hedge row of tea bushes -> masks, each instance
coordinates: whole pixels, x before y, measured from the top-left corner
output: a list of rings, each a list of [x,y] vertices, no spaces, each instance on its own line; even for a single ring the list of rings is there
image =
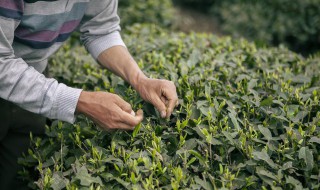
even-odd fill
[[[320,50],[320,0],[297,0],[293,1],[289,0],[270,0],[266,1],[246,0],[229,0],[225,1],[209,0],[175,0],[176,2],[184,5],[188,5],[192,7],[197,7],[201,10],[210,12],[220,20],[222,31],[233,36],[239,37],[244,37],[248,39],[256,41],[261,44],[275,45],[284,44],[288,46],[292,50],[304,53],[312,53]]]
[[[149,77],[173,80],[176,85],[180,99],[180,105],[169,120],[161,119],[153,106],[143,101],[130,86],[106,70],[101,69],[83,49],[66,45],[50,61],[51,74],[64,83],[89,90],[99,90],[117,93],[133,105],[134,109],[143,108],[146,119],[132,131],[118,131],[108,132],[99,130],[89,119],[79,116],[74,125],[55,121],[47,129],[46,138],[32,137],[33,142],[28,155],[19,161],[25,166],[22,176],[29,181],[29,185],[36,189],[74,189],[198,189],[316,189],[320,189],[320,151],[320,104],[320,58],[312,58],[306,59],[284,48],[257,48],[254,44],[244,40],[233,40],[229,38],[218,38],[214,35],[173,33],[153,26],[136,25],[129,28],[123,38],[140,66]]]
[[[135,23],[152,23],[164,27],[168,27],[172,25],[174,12],[173,7],[171,0],[119,0],[119,13],[121,20],[121,27],[125,28]]]
[[[295,1],[285,0],[257,1],[249,0],[245,0],[241,3],[229,3],[225,1],[221,4],[221,7],[213,8],[213,12],[219,16],[223,25],[223,30],[234,36],[242,36],[250,39],[275,45],[283,43],[293,50],[304,53],[315,51],[320,49],[320,0],[299,0]]]

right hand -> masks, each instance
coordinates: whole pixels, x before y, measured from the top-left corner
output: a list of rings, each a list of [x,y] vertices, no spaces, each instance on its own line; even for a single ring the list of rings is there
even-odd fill
[[[76,112],[81,113],[92,119],[95,123],[105,130],[112,130],[116,129],[129,130],[133,130],[143,119],[143,114],[142,110],[138,110],[137,113],[133,112],[131,105],[125,101],[115,94],[104,92],[90,92],[82,91],[80,95],[76,110]]]

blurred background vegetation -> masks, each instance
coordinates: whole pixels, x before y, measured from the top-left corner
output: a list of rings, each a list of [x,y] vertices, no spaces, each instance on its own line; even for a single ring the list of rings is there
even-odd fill
[[[289,49],[307,56],[320,51],[320,0],[270,0],[266,1],[256,0],[227,0],[223,1],[219,0],[119,0],[119,13],[122,20],[121,24],[123,29],[135,23],[153,23],[160,26],[186,32],[194,31],[212,33],[219,35],[230,35],[237,38],[245,38],[256,43],[259,46],[273,46],[286,45]]]

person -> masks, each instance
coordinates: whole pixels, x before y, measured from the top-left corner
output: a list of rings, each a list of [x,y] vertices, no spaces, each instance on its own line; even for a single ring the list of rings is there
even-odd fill
[[[92,56],[100,64],[125,80],[136,90],[144,100],[153,104],[161,114],[162,117],[169,117],[178,102],[176,88],[173,82],[166,80],[148,78],[140,69],[128,51],[120,36],[120,19],[117,13],[118,0],[0,0],[0,136],[0,190],[25,188],[17,178],[17,171],[20,169],[17,160],[21,153],[27,150],[29,145],[29,132],[38,135],[43,134],[46,118],[55,119],[73,123],[77,114],[84,114],[105,130],[114,129],[131,130],[143,120],[143,114],[141,110],[134,112],[129,104],[115,94],[104,92],[90,92],[70,87],[58,82],[54,79],[45,77],[48,57],[54,53],[63,44],[73,31],[78,30],[81,34],[80,40]]]

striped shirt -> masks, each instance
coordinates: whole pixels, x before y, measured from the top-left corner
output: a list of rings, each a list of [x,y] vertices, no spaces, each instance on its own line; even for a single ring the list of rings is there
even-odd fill
[[[40,114],[52,119],[57,119],[73,123],[75,119],[75,110],[82,89],[72,88],[58,82],[54,79],[45,77],[42,73],[45,69],[47,65],[47,58],[60,48],[73,31],[77,30],[81,32],[80,39],[91,55],[96,59],[101,52],[113,46],[120,45],[125,46],[122,40],[119,32],[120,28],[119,24],[120,20],[117,14],[117,0],[0,0],[0,98],[10,101],[29,111]]]

